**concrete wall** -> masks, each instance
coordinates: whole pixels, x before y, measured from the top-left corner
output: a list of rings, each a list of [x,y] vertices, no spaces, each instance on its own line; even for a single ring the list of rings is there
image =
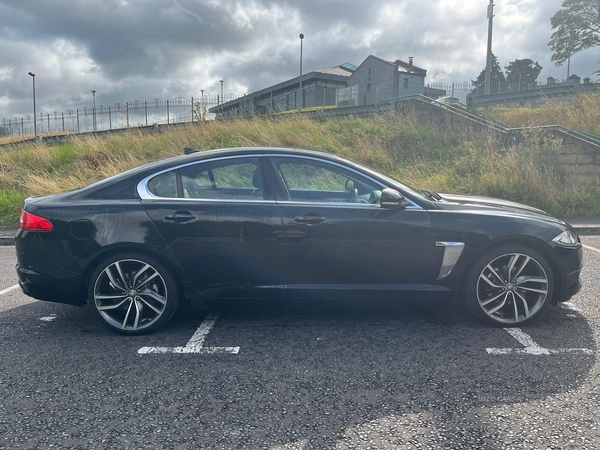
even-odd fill
[[[562,140],[562,145],[558,158],[558,162],[565,167],[566,172],[570,175],[571,179],[577,183],[589,185],[600,186],[600,147],[568,135],[560,131],[549,131],[548,133]]]

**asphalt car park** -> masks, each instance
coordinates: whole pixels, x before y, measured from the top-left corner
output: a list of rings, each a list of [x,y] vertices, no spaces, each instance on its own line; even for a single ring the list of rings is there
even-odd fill
[[[31,300],[16,288],[14,247],[0,247],[0,448],[222,448],[311,449],[400,448],[597,448],[600,437],[600,385],[597,342],[600,338],[598,295],[600,291],[600,237],[583,237],[585,265],[581,275],[583,289],[565,305],[550,308],[536,322],[511,332],[481,324],[451,301],[377,301],[366,299],[347,301],[231,301],[209,305],[210,309],[179,314],[161,330],[145,336],[121,336],[102,326],[89,309]]]

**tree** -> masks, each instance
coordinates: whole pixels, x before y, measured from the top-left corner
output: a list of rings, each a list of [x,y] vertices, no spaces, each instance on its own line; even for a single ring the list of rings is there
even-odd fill
[[[492,53],[491,78],[491,85],[492,87],[496,86],[497,87],[500,82],[505,82],[506,80],[504,75],[500,67],[499,61],[496,56]],[[483,85],[485,81],[485,68],[484,68],[474,83],[475,83],[479,86]]]
[[[509,65],[505,67],[506,71],[506,78],[509,83],[517,84],[523,87],[533,87],[542,69],[538,62],[530,59],[517,59],[514,61],[509,63]]]
[[[590,48],[600,46],[600,0],[563,0],[562,7],[551,19],[551,24],[554,31],[548,44],[553,52],[552,60],[558,66],[562,65],[571,55]],[[600,74],[600,70],[595,72]]]
[[[8,128],[4,127],[0,127],[0,137],[4,137],[9,135],[9,131]]]

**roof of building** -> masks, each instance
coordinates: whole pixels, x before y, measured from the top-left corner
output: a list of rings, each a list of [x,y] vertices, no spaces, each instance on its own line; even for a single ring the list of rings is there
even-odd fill
[[[369,58],[373,58],[396,67],[400,70],[401,69],[405,69],[401,71],[406,73],[410,73],[423,76],[424,77],[426,76],[427,70],[411,64],[402,60],[390,61],[373,55],[369,55],[363,62],[359,67],[363,65]]]
[[[344,64],[340,65],[332,68],[319,70],[314,72],[336,75],[350,77],[357,67],[348,63]]]
[[[312,71],[302,74],[302,82],[305,83],[313,79],[320,79],[341,82],[346,82],[345,79],[349,78],[357,67],[355,65],[348,63],[341,64],[332,68]],[[225,109],[229,106],[246,101],[246,99],[264,94],[273,91],[295,85],[300,82],[300,76],[296,77],[253,92],[249,94],[213,107],[209,108],[210,113]]]

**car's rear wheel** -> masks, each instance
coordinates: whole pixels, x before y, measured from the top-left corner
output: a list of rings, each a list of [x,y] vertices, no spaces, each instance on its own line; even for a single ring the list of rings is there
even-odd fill
[[[134,335],[148,333],[154,331],[162,326],[170,319],[177,308],[179,294],[177,284],[169,272],[161,263],[148,256],[136,254],[124,254],[111,257],[101,262],[91,276],[88,288],[90,301],[100,320],[110,328],[124,334]]]
[[[524,325],[540,315],[551,300],[553,293],[554,280],[551,268],[544,257],[534,250],[523,244],[506,245],[490,250],[476,261],[469,272],[464,289],[464,298],[469,309],[480,319],[487,323],[507,327]]]

